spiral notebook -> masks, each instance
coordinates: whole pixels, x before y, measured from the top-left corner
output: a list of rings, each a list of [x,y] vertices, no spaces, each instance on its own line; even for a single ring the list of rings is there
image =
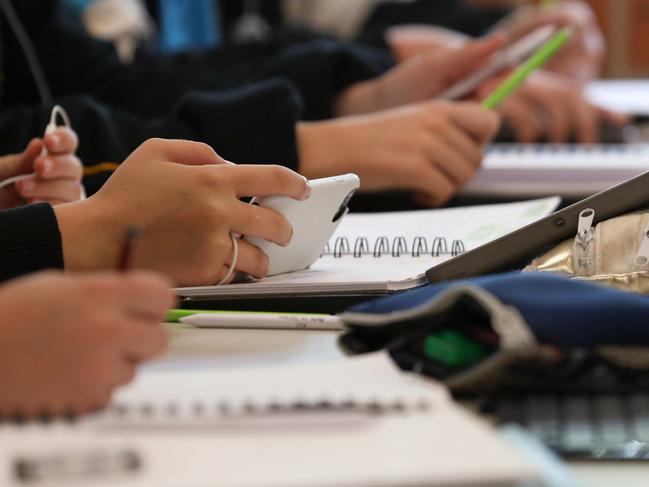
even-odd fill
[[[236,297],[250,295],[278,295],[282,294],[317,295],[327,294],[338,295],[346,293],[378,294],[413,288],[427,283],[424,273],[430,268],[452,257],[479,246],[535,221],[553,212],[560,202],[558,196],[521,202],[429,210],[359,214],[349,214],[343,220],[318,261],[307,270],[269,277],[261,280],[223,286],[207,286],[176,289],[177,294],[184,297]]]
[[[481,197],[533,197],[551,195],[579,198],[597,193],[649,170],[649,144],[603,144],[599,145],[547,144],[494,144],[488,149],[481,168],[461,192],[462,196]]]
[[[453,404],[442,385],[400,373],[387,356],[381,353],[368,356],[300,366],[227,370],[160,370],[141,374],[134,383],[118,393],[110,410],[72,426],[0,428],[0,484],[8,486],[29,485],[119,485],[124,487],[293,486],[513,485],[538,478],[538,473],[489,426]]]

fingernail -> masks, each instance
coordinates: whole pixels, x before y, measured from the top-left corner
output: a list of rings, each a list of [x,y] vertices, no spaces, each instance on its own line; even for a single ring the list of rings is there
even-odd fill
[[[53,163],[52,160],[48,159],[44,159],[42,163],[42,169],[43,175],[47,175],[51,173],[53,167]]]
[[[310,196],[312,192],[312,189],[308,181],[305,177],[306,185],[306,189],[303,195],[303,200],[307,200]]]
[[[24,193],[28,194],[34,191],[35,187],[35,181],[31,179],[25,179],[27,180],[20,181],[20,192],[24,194]]]
[[[292,240],[293,235],[294,231],[292,225],[291,228],[290,235],[288,239],[283,245],[285,247],[289,245]]]

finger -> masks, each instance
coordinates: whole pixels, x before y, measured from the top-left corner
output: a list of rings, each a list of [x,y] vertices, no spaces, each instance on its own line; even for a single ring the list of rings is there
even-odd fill
[[[41,153],[43,145],[41,139],[32,139],[22,153],[3,157],[0,160],[0,180],[19,175],[33,173],[33,165],[36,158]]]
[[[164,139],[157,138],[148,140],[142,144],[139,150],[152,155],[151,158],[173,162],[185,165],[199,165],[224,164],[227,162],[219,156],[212,147],[205,143],[176,139]]]
[[[50,133],[45,135],[43,139],[44,145],[48,153],[52,155],[72,154],[78,149],[78,138],[75,132],[71,129],[67,127],[60,127]]]
[[[155,326],[151,326],[147,323],[135,322],[128,323],[128,330],[123,336],[124,340],[122,345],[123,355],[130,363],[135,364],[148,360],[160,355],[165,350],[168,339],[168,335],[160,323]]]
[[[452,147],[442,140],[439,139],[431,144],[431,151],[430,156],[431,160],[435,161],[434,164],[447,178],[453,182],[454,186],[458,187],[466,183],[473,175],[475,171],[475,167],[465,160],[456,152],[452,148]]]
[[[456,103],[448,106],[447,112],[450,120],[460,129],[464,131],[474,139],[481,143],[487,143],[493,138],[499,126],[500,122],[499,115],[494,111],[488,110],[476,104],[470,103]]]
[[[615,125],[621,126],[632,122],[632,118],[630,115],[612,111],[596,107],[599,117],[604,120]]]
[[[437,168],[430,166],[424,166],[418,171],[413,171],[414,178],[411,182],[411,188],[426,195],[431,206],[440,206],[453,196],[456,191],[456,184]]]
[[[574,108],[575,124],[576,125],[574,131],[577,143],[592,144],[597,142],[599,138],[599,119],[597,110],[589,104],[581,100],[576,100]]]
[[[274,210],[238,201],[233,220],[232,232],[246,236],[260,238],[283,246],[288,245],[292,237],[293,230],[290,224],[282,214]]]
[[[483,152],[482,147],[478,144],[464,132],[460,130],[452,130],[445,131],[444,138],[445,142],[465,160],[470,163],[474,167],[479,167],[483,158]]]
[[[83,168],[79,159],[75,155],[68,154],[59,156],[45,155],[37,157],[34,163],[34,169],[39,178],[46,179],[68,179],[80,182],[83,175]]]
[[[237,193],[237,197],[281,195],[288,196],[297,200],[303,200],[307,199],[311,191],[306,178],[291,170],[283,166],[271,165],[262,166],[256,165],[239,165],[226,168],[229,170],[229,177],[233,187]]]
[[[236,270],[255,277],[256,278],[261,278],[267,275],[269,263],[268,257],[262,249],[244,240],[238,240],[238,258],[235,267]]]
[[[539,92],[535,90],[532,94],[528,94],[528,99],[534,103],[536,109],[547,121],[547,127],[548,141],[552,143],[561,143],[565,142],[569,139],[571,132],[571,128],[575,126],[574,115],[570,106],[568,100],[555,98],[551,93]]]
[[[124,357],[120,357],[117,362],[113,367],[112,376],[110,379],[110,383],[107,385],[109,389],[109,393],[116,387],[130,383],[136,375],[136,365],[141,361],[133,360],[128,356],[126,354]]]
[[[447,87],[485,64],[491,56],[505,45],[507,41],[505,34],[497,33],[486,38],[470,42],[461,48],[456,50],[451,51],[440,59],[435,53],[431,54],[431,69],[438,73],[443,73],[443,80],[441,84],[443,87]]]
[[[119,287],[121,291],[121,295],[122,302],[126,303],[124,310],[131,317],[136,317],[147,320],[152,324],[157,324],[162,321],[167,310],[173,307],[176,298],[171,290],[172,283],[163,276],[154,273],[138,271],[136,272],[130,272],[120,277]]]
[[[78,181],[67,179],[58,179],[49,181],[36,178],[32,178],[16,182],[16,189],[19,195],[25,199],[48,201],[53,200],[61,200],[67,202],[78,201],[81,197],[81,187]]]
[[[528,101],[521,97],[516,97],[516,99],[509,100],[501,107],[501,111],[514,132],[516,139],[519,143],[533,143],[538,141],[541,137],[543,133],[543,126],[537,116],[533,106]]]

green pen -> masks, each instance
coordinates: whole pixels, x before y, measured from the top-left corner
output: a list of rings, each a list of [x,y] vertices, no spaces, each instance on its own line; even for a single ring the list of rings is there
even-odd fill
[[[545,9],[550,9],[554,7],[557,3],[557,0],[541,0],[541,6]]]
[[[483,108],[492,110],[496,108],[513,92],[525,81],[528,76],[541,67],[555,55],[569,40],[573,31],[569,28],[564,28],[558,32],[542,46],[526,61],[501,83],[482,103]]]

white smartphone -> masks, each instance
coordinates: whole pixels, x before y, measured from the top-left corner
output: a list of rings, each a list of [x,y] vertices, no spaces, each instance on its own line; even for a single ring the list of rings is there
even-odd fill
[[[460,99],[468,95],[476,89],[482,83],[505,69],[515,67],[527,58],[553,36],[557,28],[553,25],[546,25],[535,30],[523,37],[513,44],[505,48],[501,51],[493,55],[489,63],[484,67],[473,73],[467,77],[457,82],[440,94],[437,98],[445,100],[455,100]]]
[[[283,214],[293,227],[293,236],[289,246],[283,247],[263,239],[244,237],[244,239],[261,248],[269,256],[269,270],[267,276],[305,269],[312,265],[318,258],[341,221],[348,211],[347,204],[360,185],[360,178],[353,173],[308,181],[312,191],[309,199],[301,202],[285,196],[271,196],[253,199],[250,203],[273,209]]]

